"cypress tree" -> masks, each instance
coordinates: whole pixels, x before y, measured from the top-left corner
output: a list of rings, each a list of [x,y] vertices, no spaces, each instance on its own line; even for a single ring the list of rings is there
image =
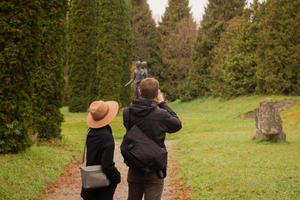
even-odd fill
[[[69,104],[69,67],[70,47],[70,10],[72,1],[68,1],[66,17],[66,23],[65,27],[66,37],[65,53],[64,66],[64,91],[63,104],[64,106],[68,106]]]
[[[182,98],[187,100],[188,99],[196,98],[197,97],[211,94],[211,87],[213,87],[214,82],[218,81],[217,77],[212,73],[215,71],[219,71],[219,69],[212,69],[212,65],[214,58],[213,54],[213,50],[218,44],[222,33],[226,28],[228,20],[229,21],[235,17],[242,15],[245,4],[245,0],[234,0],[230,1],[214,0],[209,0],[205,13],[201,22],[193,52],[193,65],[189,79],[186,85],[185,93],[183,94]]]
[[[99,99],[108,100],[117,100],[123,105],[129,102],[129,98],[130,88],[124,88],[124,84],[130,79],[130,68],[132,57],[132,40],[131,17],[131,8],[129,1],[122,0],[118,1],[104,0],[99,1],[98,22],[98,36],[97,59],[98,57],[96,76],[97,74],[97,80],[96,84],[98,87],[97,93]]]
[[[38,51],[38,42],[39,34],[38,25],[39,5],[38,1],[32,0],[17,1],[15,0],[2,0],[0,3],[0,61],[0,143],[0,153],[9,152],[17,152],[26,149],[30,144],[29,137],[31,133],[29,130],[32,120],[31,104],[32,88],[31,79],[32,71],[35,67],[39,56]]]
[[[260,94],[300,94],[300,82],[299,78],[300,68],[300,59],[299,55],[300,43],[300,1],[288,0],[284,1],[270,0],[265,2],[262,7],[262,11],[260,23],[260,28],[258,50],[258,67],[256,75],[257,83],[257,92]]]
[[[70,5],[69,44],[69,56],[68,60],[69,70],[69,110],[72,112],[77,112],[86,111],[89,104],[97,95],[97,90],[94,83],[96,71],[97,59],[97,51],[96,53],[97,45],[97,9],[98,9],[96,0],[72,0]]]
[[[189,1],[187,0],[169,0],[168,2],[168,6],[167,6],[164,14],[162,18],[162,20],[159,24],[159,31],[162,38],[162,42],[165,37],[166,37],[176,29],[176,24],[183,19],[187,17],[191,17],[189,5]]]
[[[167,75],[164,84],[165,91],[169,100],[174,100],[178,98],[181,91],[181,87],[185,80],[188,74],[192,64],[192,46],[196,38],[196,24],[191,16],[183,19],[179,22],[177,24],[175,31],[170,34],[168,38],[166,38],[165,43],[165,47],[162,51],[161,54],[163,58],[164,64],[168,67],[166,71]]]
[[[150,70],[155,67],[159,65],[160,61],[159,54],[159,47],[158,42],[159,36],[154,19],[152,18],[152,14],[149,8],[149,6],[146,0],[132,0],[132,15],[133,37],[133,57],[134,61],[139,60],[147,61]]]
[[[224,78],[224,68],[223,71],[221,66],[223,66],[225,61],[235,55],[233,52],[233,47],[237,36],[242,24],[246,22],[246,21],[247,20],[240,16],[238,16],[234,18],[227,22],[227,25],[224,32],[221,34],[220,39],[218,43],[214,48],[212,51],[213,60],[211,64],[211,71],[212,77],[213,75],[215,79],[210,88],[213,96],[220,96],[224,91],[225,82]]]
[[[51,1],[45,0],[40,2],[41,11],[39,17],[40,35],[39,40],[40,46],[39,59],[36,67],[34,68],[32,77],[34,94],[33,99],[33,104],[34,122],[33,126],[35,131],[40,139],[60,138],[61,129],[60,128],[63,117],[59,110],[62,105],[63,97],[63,92],[64,82],[63,77],[65,42],[65,21],[67,6],[67,0],[53,0]]]
[[[221,95],[226,97],[230,97],[242,95],[247,95],[255,93],[256,84],[255,75],[257,66],[256,59],[256,53],[258,42],[257,38],[257,34],[259,30],[258,25],[259,16],[257,11],[259,3],[255,0],[254,3],[250,9],[246,9],[242,17],[237,17],[231,20],[225,32],[222,34],[221,39],[217,48],[219,52],[217,54],[219,58],[217,64],[218,65],[222,66],[222,70],[223,80]]]
[[[189,2],[188,0],[169,0],[168,5],[165,12],[159,25],[160,41],[160,48],[162,64],[154,70],[154,75],[159,79],[161,86],[162,90],[166,93],[169,100],[172,100],[176,98],[172,91],[170,90],[169,86],[173,84],[170,76],[172,72],[172,66],[169,65],[168,61],[172,59],[176,59],[177,55],[172,55],[170,50],[170,42],[169,38],[172,33],[176,32],[177,24],[184,19],[192,19],[190,11]]]

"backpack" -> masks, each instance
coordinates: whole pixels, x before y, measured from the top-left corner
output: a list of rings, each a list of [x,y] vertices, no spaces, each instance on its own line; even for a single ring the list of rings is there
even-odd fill
[[[166,149],[161,147],[154,141],[147,136],[137,125],[133,125],[127,132],[123,138],[121,145],[121,153],[127,166],[143,173],[149,173],[154,171],[166,169],[167,165],[167,155],[168,153]]]

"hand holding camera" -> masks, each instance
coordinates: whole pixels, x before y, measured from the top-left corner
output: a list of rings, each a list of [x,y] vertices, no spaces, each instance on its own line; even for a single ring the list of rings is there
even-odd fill
[[[164,96],[160,89],[158,90],[158,94],[155,100],[159,103],[163,102],[165,100],[164,97]]]

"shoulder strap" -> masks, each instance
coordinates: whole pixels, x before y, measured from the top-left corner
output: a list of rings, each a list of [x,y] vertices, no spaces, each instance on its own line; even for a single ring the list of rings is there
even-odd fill
[[[130,118],[130,108],[128,108],[128,112],[125,112],[125,116],[128,120],[128,131],[131,127]]]
[[[132,124],[132,127],[130,121],[131,121],[130,118],[130,109],[128,109],[128,113],[124,113],[126,114],[126,118],[127,116],[129,121],[128,124],[129,128],[128,131],[134,126],[138,127],[144,135],[154,142],[158,145],[156,141],[154,140],[141,130],[141,128],[136,124]],[[145,121],[150,113],[145,117],[146,118],[144,119]],[[156,107],[155,109],[157,109]],[[143,121],[142,119],[141,121]]]
[[[87,144],[87,139],[89,132],[90,134],[91,129],[89,128],[87,132],[87,134],[84,146],[82,158],[82,164],[84,164],[86,155],[84,154],[86,154]]]

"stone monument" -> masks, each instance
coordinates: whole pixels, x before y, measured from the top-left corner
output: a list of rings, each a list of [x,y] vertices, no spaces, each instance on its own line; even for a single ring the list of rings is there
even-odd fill
[[[256,134],[254,137],[254,139],[262,141],[276,141],[274,142],[281,141],[286,141],[286,136],[284,132],[283,133],[282,122],[279,110],[275,107],[276,102],[264,101],[265,102],[261,102],[259,107],[256,111],[256,127],[257,129]]]

